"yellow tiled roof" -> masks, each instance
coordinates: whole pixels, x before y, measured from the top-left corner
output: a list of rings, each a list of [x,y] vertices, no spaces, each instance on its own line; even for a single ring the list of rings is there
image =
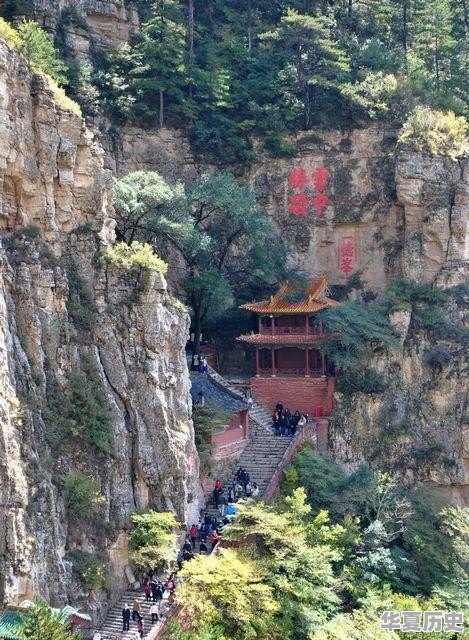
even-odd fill
[[[242,305],[241,308],[258,313],[269,314],[282,314],[313,313],[321,310],[327,307],[337,307],[341,304],[327,297],[328,287],[327,277],[324,273],[320,276],[309,280],[303,292],[297,282],[285,282],[273,296],[268,300],[250,303]],[[301,296],[300,300],[293,300],[297,296]]]

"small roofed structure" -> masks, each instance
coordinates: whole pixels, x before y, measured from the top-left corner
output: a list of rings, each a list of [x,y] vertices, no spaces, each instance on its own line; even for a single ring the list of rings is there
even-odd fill
[[[21,632],[26,619],[31,615],[30,610],[34,605],[31,601],[25,600],[19,606],[7,605],[4,609],[0,610],[0,640],[19,640],[21,637]],[[71,635],[77,628],[89,628],[91,624],[91,617],[70,606],[67,606],[62,609],[50,609],[57,614],[58,619],[69,627]]]
[[[221,459],[235,456],[243,449],[247,442],[249,435],[249,419],[248,404],[228,389],[214,380],[209,374],[191,373],[192,386],[191,395],[195,408],[201,402],[201,394],[206,405],[216,406],[227,414],[227,420],[220,431],[212,434],[211,440],[212,450],[212,458]]]
[[[267,300],[245,304],[241,308],[258,314],[258,332],[242,335],[236,339],[255,348],[256,364],[256,375],[251,381],[253,395],[271,410],[279,399],[291,409],[321,416],[323,412],[330,414],[332,404],[333,382],[328,382],[328,378],[334,378],[333,366],[318,347],[322,339],[335,337],[324,333],[321,323],[317,324],[315,316],[321,310],[341,305],[331,298],[326,274],[321,274],[306,281],[288,281],[282,284],[278,291]]]

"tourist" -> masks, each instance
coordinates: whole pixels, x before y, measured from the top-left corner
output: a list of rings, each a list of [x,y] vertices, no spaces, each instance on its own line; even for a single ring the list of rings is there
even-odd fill
[[[252,494],[251,494],[253,498],[257,498],[259,495],[259,488],[256,482],[253,482],[252,487]]]
[[[140,615],[140,603],[138,599],[136,597],[133,602],[132,618],[134,622]]]
[[[157,601],[157,592],[158,582],[155,580],[153,578],[150,584],[152,595],[152,601],[155,602]]]
[[[162,585],[160,582],[157,582],[156,594],[157,600],[161,600],[163,596],[163,592]]]
[[[141,638],[143,638],[144,628],[143,620],[142,617],[139,617],[137,624],[137,630],[140,637]]]
[[[129,630],[130,618],[131,614],[130,609],[128,605],[125,605],[122,611],[123,628],[123,632],[127,631]]]
[[[192,545],[190,540],[188,539],[190,538],[186,538],[185,542],[182,549],[184,550],[182,551],[191,551],[192,549]]]
[[[275,436],[277,436],[277,438],[280,434],[280,418],[278,414],[276,412],[275,416],[276,416],[273,426],[275,432]]]
[[[93,636],[93,640],[101,640],[101,635],[99,631],[96,631]]]
[[[166,584],[166,589],[171,592],[172,591],[173,591],[175,587],[174,578],[174,574],[172,573],[169,578]]]
[[[235,486],[235,499],[236,501],[242,497],[243,491],[243,487],[238,481]]]
[[[215,483],[214,492],[213,491],[215,508],[218,509],[219,505],[219,499],[222,488],[222,484],[218,479]]]
[[[183,551],[181,550],[179,550],[177,557],[177,562],[178,570],[180,571],[182,568],[182,563],[184,558]]]
[[[209,513],[205,513],[204,518],[204,522],[205,526],[213,524],[212,523],[212,519]]]
[[[194,556],[192,550],[184,550],[182,556],[183,561],[187,561],[191,560]]]
[[[151,620],[152,625],[159,620],[158,619],[158,615],[159,607],[157,603],[153,603],[150,608]]]
[[[228,488],[227,502],[229,503],[234,501],[235,494],[234,493],[234,487],[233,485]]]
[[[148,581],[145,585],[144,590],[146,602],[150,602],[151,598],[151,592],[152,594],[151,586],[149,582]]]
[[[277,416],[281,416],[283,412],[283,403],[280,401],[278,401],[275,408],[275,412],[279,415]]]
[[[199,391],[198,394],[198,405],[203,406],[205,405],[205,397],[203,391]]]
[[[199,549],[200,553],[205,555],[206,554],[208,553],[208,548],[204,538],[200,543]]]
[[[298,427],[302,427],[306,425],[307,421],[306,417],[303,413],[300,418],[298,422]]]
[[[197,354],[193,354],[192,359],[192,367],[191,365],[192,370],[197,371],[199,370],[199,355]]]
[[[225,513],[227,517],[229,517],[234,516],[236,512],[236,508],[233,504],[229,503],[228,503],[226,507]]]
[[[215,529],[210,538],[211,548],[212,553],[214,549],[221,537],[219,534],[218,530]]]
[[[250,482],[248,481],[246,485],[246,497],[249,498],[251,497],[252,493],[252,486]]]
[[[198,532],[197,528],[195,524],[192,524],[192,525],[189,532],[191,540],[192,546],[194,548],[196,543]]]

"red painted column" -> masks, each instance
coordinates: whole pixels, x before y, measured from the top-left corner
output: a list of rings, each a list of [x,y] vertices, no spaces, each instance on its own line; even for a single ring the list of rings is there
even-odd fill
[[[271,376],[274,377],[276,376],[275,357],[275,351],[274,347],[271,347]]]
[[[313,351],[313,369],[316,373],[318,367],[317,358],[317,351],[315,348]]]
[[[323,352],[321,355],[321,375],[324,376],[325,372],[325,356]]]
[[[275,334],[275,317],[273,316],[271,316],[271,333],[273,337]]]
[[[262,319],[260,315],[258,317],[258,331],[260,335],[262,332],[262,323],[261,321]]]
[[[309,335],[309,317],[307,314],[305,317],[305,323],[306,335]]]
[[[259,353],[259,348],[256,347],[256,377],[259,377],[260,373]]]
[[[310,376],[309,357],[309,350],[307,347],[305,350],[305,377],[309,377]]]

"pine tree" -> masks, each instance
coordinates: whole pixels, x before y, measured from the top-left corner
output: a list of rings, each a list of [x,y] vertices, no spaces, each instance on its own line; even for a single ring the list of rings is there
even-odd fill
[[[186,30],[185,20],[179,0],[156,0],[152,7],[152,17],[142,28],[138,35],[138,39],[131,55],[134,66],[132,73],[133,79],[131,83],[131,87],[136,96],[136,105],[144,110],[144,116],[151,118],[158,115],[159,126],[163,127],[165,115],[165,102],[170,101],[175,112],[182,113],[185,99],[184,88],[188,84],[186,54]],[[152,105],[158,104],[157,111]]]
[[[302,15],[290,9],[281,19],[278,28],[262,36],[264,41],[272,46],[277,56],[282,57],[282,73],[290,76],[290,80],[296,88],[298,96],[303,101],[304,125],[306,129],[310,128],[316,100],[321,93],[335,90],[340,92],[342,84],[341,80],[349,70],[349,64],[346,54],[338,45],[334,39],[332,31],[333,20],[325,16]]]

